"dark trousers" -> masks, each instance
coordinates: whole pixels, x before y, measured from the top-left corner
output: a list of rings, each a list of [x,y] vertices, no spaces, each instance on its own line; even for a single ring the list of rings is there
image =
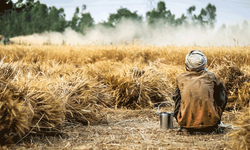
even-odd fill
[[[217,124],[214,126],[208,127],[200,129],[188,128],[181,127],[181,129],[184,129],[188,131],[186,132],[193,133],[197,132],[208,133],[217,132],[218,130],[218,124]]]

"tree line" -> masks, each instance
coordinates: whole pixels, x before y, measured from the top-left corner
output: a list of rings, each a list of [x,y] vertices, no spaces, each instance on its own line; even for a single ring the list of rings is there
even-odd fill
[[[216,7],[210,3],[204,8],[202,8],[199,15],[193,14],[197,7],[193,6],[189,7],[186,14],[182,14],[180,18],[178,18],[168,10],[164,1],[158,2],[157,7],[152,10],[147,12],[146,15],[145,21],[143,21],[143,17],[137,13],[137,11],[132,12],[126,8],[120,8],[114,13],[109,14],[108,20],[103,22],[95,23],[93,18],[90,13],[86,11],[87,6],[83,5],[81,8],[77,7],[73,16],[71,20],[66,20],[66,16],[63,8],[49,7],[38,0],[27,0],[24,3],[23,0],[19,0],[15,3],[12,2],[12,0],[0,0],[0,34],[4,35],[8,37],[12,37],[22,35],[29,35],[35,33],[41,33],[45,31],[51,31],[62,32],[69,27],[78,32],[84,34],[86,33],[87,29],[91,28],[97,25],[102,25],[106,27],[115,28],[123,18],[137,21],[142,23],[145,22],[149,25],[155,28],[159,27],[159,22],[164,25],[165,24],[175,27],[182,25],[189,26],[198,25],[204,27],[213,27],[215,23],[216,19]]]

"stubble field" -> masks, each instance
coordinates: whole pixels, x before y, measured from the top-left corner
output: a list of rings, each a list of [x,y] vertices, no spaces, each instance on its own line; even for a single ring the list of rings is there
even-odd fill
[[[168,46],[164,47],[135,45],[107,46],[44,46],[28,46],[18,45],[0,46],[0,129],[2,149],[238,149],[249,149],[250,141],[250,113],[249,102],[250,86],[249,82],[250,60],[250,47],[232,47]],[[227,107],[222,119],[224,124],[231,125],[221,134],[190,134],[183,132],[178,132],[178,124],[174,121],[174,129],[168,130],[160,129],[157,107],[160,103],[166,101],[173,102],[171,98],[176,87],[175,79],[178,74],[185,71],[184,64],[186,54],[191,50],[201,49],[208,59],[207,68],[218,76],[226,85],[229,98]],[[165,105],[159,111],[173,111],[173,105]]]

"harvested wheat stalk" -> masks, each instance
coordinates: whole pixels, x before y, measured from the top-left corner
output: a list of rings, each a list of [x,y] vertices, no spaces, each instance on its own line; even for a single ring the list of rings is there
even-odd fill
[[[228,110],[235,109],[240,109],[247,105],[249,102],[249,98],[250,90],[249,88],[250,84],[247,82],[250,80],[250,76],[249,75],[244,73],[241,69],[232,63],[226,63],[228,64],[223,64],[215,68],[215,72],[218,77],[222,80],[225,85],[227,89],[228,101],[227,108]]]
[[[239,128],[238,130],[230,134],[229,137],[232,137],[232,146],[233,148],[237,148],[239,150],[249,150],[250,148],[250,104],[249,102],[249,107],[244,110],[242,114],[235,123]]]
[[[173,87],[170,80],[166,77],[164,73],[158,72],[151,68],[146,68],[146,70],[132,68],[131,71],[126,71],[121,75],[105,75],[103,82],[110,87],[112,91],[113,99],[111,104],[115,108],[124,108],[137,109],[153,107],[155,103],[165,101],[169,98],[173,91]]]
[[[1,144],[5,144],[12,143],[14,138],[17,138],[17,134],[18,135],[20,139],[29,129],[29,125],[28,118],[30,112],[26,106],[25,102],[23,98],[23,94],[18,92],[16,88],[12,85],[1,82],[0,83],[0,130]]]

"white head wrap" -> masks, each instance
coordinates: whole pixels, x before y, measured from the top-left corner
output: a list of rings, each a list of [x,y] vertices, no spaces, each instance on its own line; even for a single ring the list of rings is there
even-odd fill
[[[205,66],[206,66],[207,62],[207,59],[205,55],[199,50],[193,50],[189,52],[186,56],[185,62],[186,66],[186,69],[189,71],[198,71],[196,72],[203,70],[207,70]]]

